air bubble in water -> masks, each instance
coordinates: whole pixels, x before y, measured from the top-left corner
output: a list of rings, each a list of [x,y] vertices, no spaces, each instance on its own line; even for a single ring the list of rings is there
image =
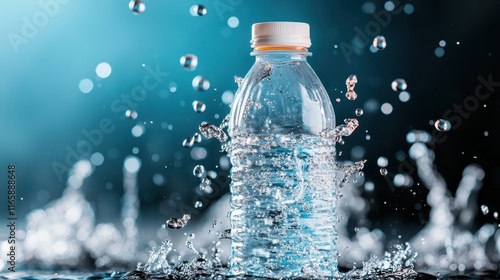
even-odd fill
[[[190,9],[190,14],[193,16],[202,16],[206,15],[207,11],[207,9],[202,5],[193,5]]]
[[[388,172],[386,168],[381,168],[380,170],[380,174],[384,176],[385,176],[389,173]]]
[[[451,128],[451,123],[449,121],[442,119],[438,119],[434,124],[435,128],[439,131],[449,131]]]
[[[195,70],[198,63],[198,59],[196,55],[192,54],[186,54],[180,58],[180,63],[182,67],[188,70]]]
[[[131,0],[129,3],[129,7],[132,12],[137,15],[142,13],[144,12],[146,7],[142,0]]]
[[[357,82],[358,82],[357,77],[356,75],[351,75],[346,79],[346,83],[347,91],[345,95],[348,100],[355,100],[357,97],[357,95],[355,91],[354,92],[354,88]]]
[[[210,82],[205,78],[201,76],[197,76],[193,78],[192,83],[193,88],[197,91],[203,92],[204,91],[208,90],[210,87]]]
[[[483,214],[486,215],[489,213],[489,209],[488,206],[484,205],[481,205],[480,207]]]
[[[401,78],[397,78],[391,83],[391,87],[394,91],[399,92],[405,91],[407,88],[407,84],[405,80]]]
[[[205,172],[205,169],[203,165],[196,165],[193,170],[193,175],[200,178],[204,176]]]
[[[376,49],[381,50],[385,49],[387,44],[384,36],[378,35],[380,36],[376,36],[373,41],[373,45]]]
[[[125,112],[125,116],[128,118],[133,120],[137,118],[138,117],[138,113],[134,110],[128,110]]]
[[[195,141],[194,137],[189,137],[185,139],[184,139],[182,144],[185,148],[189,148],[193,146]]]
[[[356,116],[362,116],[364,113],[363,109],[359,108],[358,107],[355,111]]]
[[[206,107],[206,105],[200,101],[195,100],[192,104],[193,106],[194,111],[199,113],[203,113],[205,111]]]

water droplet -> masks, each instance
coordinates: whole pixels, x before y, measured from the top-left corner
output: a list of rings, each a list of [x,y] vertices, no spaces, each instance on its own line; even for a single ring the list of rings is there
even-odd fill
[[[208,178],[203,178],[201,182],[202,184],[206,186],[210,186],[211,184],[211,180]]]
[[[201,208],[203,205],[204,204],[200,201],[196,201],[194,204],[194,207],[197,208]]]
[[[180,63],[182,67],[188,70],[195,70],[197,66],[198,62],[198,59],[196,55],[192,54],[186,54],[180,58]]]
[[[185,139],[184,138],[182,145],[184,146],[182,147],[188,148],[192,147],[195,141],[194,137],[189,137]]]
[[[363,109],[359,108],[358,107],[355,111],[356,116],[362,116],[364,113]]]
[[[125,116],[130,119],[134,120],[138,117],[138,113],[134,110],[128,110],[125,112]]]
[[[489,209],[488,206],[484,205],[481,205],[480,207],[483,214],[486,215],[489,213]]]
[[[402,91],[401,93],[400,91],[399,98],[401,102],[405,102],[409,101],[410,97],[410,96],[409,92],[405,91]]]
[[[207,11],[207,9],[202,5],[193,5],[190,9],[190,14],[193,16],[202,16],[206,15]]]
[[[205,111],[206,107],[206,105],[200,101],[195,100],[192,104],[193,106],[194,111],[199,113],[203,113]]]
[[[169,218],[166,222],[167,227],[173,229],[180,229],[184,228],[186,224],[185,223],[182,219],[174,218]]]
[[[357,227],[355,227],[354,230],[355,232],[359,232],[359,228]]]
[[[373,45],[376,49],[381,50],[385,49],[387,44],[384,36],[378,35],[380,36],[376,36],[373,41]]]
[[[377,165],[380,167],[387,167],[388,163],[388,159],[385,157],[382,156],[378,158],[377,161]]]
[[[391,83],[391,87],[394,91],[398,92],[405,91],[407,88],[407,84],[405,80],[401,78],[397,78]]]
[[[386,168],[381,168],[380,170],[380,174],[384,176],[385,176],[389,173],[388,172]]]
[[[243,83],[243,79],[242,77],[234,76],[234,79],[235,83],[239,86],[237,87],[241,87],[242,83]]]
[[[357,97],[357,95],[355,91],[354,92],[354,88],[357,82],[358,82],[357,77],[356,75],[350,75],[346,80],[346,84],[347,90],[345,95],[348,100],[355,100]]]
[[[193,135],[194,143],[200,143],[202,140],[202,136],[198,133],[196,133]]]
[[[451,123],[449,121],[442,119],[438,119],[434,124],[435,128],[439,131],[449,131],[451,128]]]
[[[211,124],[205,123],[207,122],[202,122],[199,127],[199,130],[202,134],[204,136],[207,138],[215,138],[221,142],[224,142],[228,140],[228,136],[227,135],[221,128]]]
[[[205,172],[205,169],[203,165],[196,165],[193,170],[193,175],[200,178],[204,176]]]
[[[192,85],[195,90],[200,92],[207,91],[210,87],[210,82],[205,78],[201,76],[195,76],[192,81]]]
[[[145,11],[146,7],[142,0],[131,0],[129,3],[129,8],[133,13],[133,14],[137,15],[142,13]]]
[[[498,219],[499,215],[498,212],[494,212],[493,215],[494,218],[497,219]]]

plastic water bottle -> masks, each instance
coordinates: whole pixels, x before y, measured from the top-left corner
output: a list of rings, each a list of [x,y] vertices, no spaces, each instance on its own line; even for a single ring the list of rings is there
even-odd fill
[[[276,278],[298,277],[311,278],[337,276],[337,266],[336,195],[337,190],[335,156],[335,143],[330,135],[335,127],[335,117],[332,104],[320,80],[307,62],[308,50],[311,44],[308,24],[295,22],[268,22],[253,24],[251,44],[256,61],[241,83],[231,108],[229,130],[231,138],[230,159],[232,164],[231,175],[231,252],[229,262],[229,274]]]

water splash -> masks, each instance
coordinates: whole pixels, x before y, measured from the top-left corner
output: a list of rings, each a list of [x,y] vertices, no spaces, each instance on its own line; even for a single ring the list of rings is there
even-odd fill
[[[357,99],[357,94],[354,90],[354,88],[358,81],[356,75],[350,75],[346,80],[346,84],[347,90],[345,95],[348,100],[353,100]]]

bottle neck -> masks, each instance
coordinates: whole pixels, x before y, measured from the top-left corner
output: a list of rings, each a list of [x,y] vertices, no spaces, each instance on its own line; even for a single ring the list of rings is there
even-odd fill
[[[302,61],[306,61],[307,56],[313,55],[309,52],[308,52],[307,48],[303,47],[283,46],[263,46],[255,48],[251,55],[256,57],[256,62],[263,61],[280,61],[287,60]]]

